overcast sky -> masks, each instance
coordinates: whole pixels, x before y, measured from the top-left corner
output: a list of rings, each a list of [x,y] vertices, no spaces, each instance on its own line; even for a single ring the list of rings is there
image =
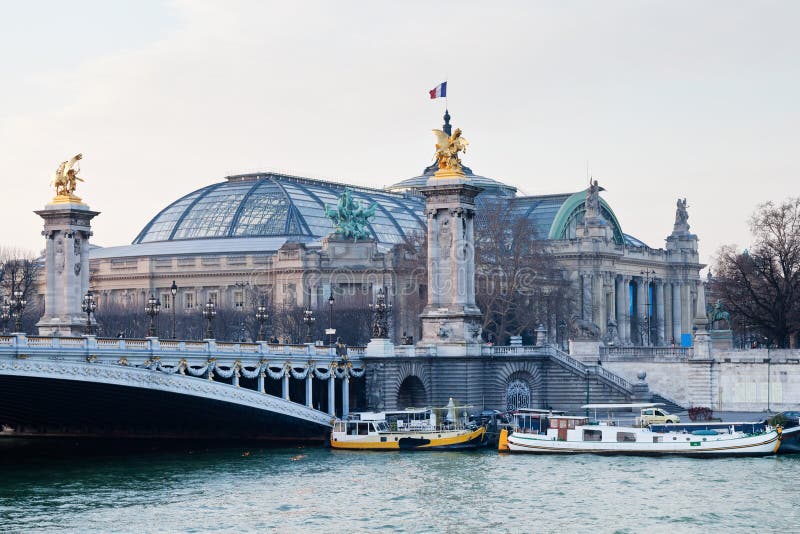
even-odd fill
[[[509,2],[326,2],[140,1],[0,2],[4,21],[0,39],[0,146],[2,191],[0,245],[42,249],[41,221],[34,213],[53,196],[48,184],[59,162],[83,151],[81,196],[100,215],[94,220],[94,243],[104,246],[128,244],[157,212],[178,197],[234,173],[269,170],[379,187],[416,175],[432,160],[434,138],[430,128],[439,127],[445,103],[428,99],[427,91],[447,77],[452,121],[472,143],[464,161],[476,172],[513,185],[526,194],[572,192],[585,188],[586,167],[599,180],[625,231],[658,248],[672,229],[676,198],[688,197],[691,229],[700,236],[701,258],[708,261],[722,243],[748,243],[747,219],[757,203],[798,194],[800,7],[798,2],[597,1]]]

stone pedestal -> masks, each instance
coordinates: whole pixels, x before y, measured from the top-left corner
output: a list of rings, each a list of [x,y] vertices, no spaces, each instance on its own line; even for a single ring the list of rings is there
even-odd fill
[[[455,351],[469,352],[464,345],[480,345],[482,315],[475,302],[474,221],[474,199],[481,189],[460,178],[439,177],[438,173],[420,190],[426,198],[428,249],[428,302],[420,317],[422,322],[422,344],[453,345]]]
[[[712,349],[716,351],[725,350],[731,350],[733,347],[733,335],[731,329],[725,330],[710,330],[709,333],[711,340]]]
[[[35,212],[45,220],[42,234],[46,237],[45,258],[45,276],[46,284],[44,313],[38,324],[39,336],[79,336],[84,333],[86,317],[81,308],[84,294],[89,290],[89,239],[92,234],[90,222],[99,212],[92,211],[84,204],[76,202],[61,202],[47,205],[44,210]]]
[[[365,355],[368,357],[383,357],[394,356],[395,352],[394,353],[395,346],[389,339],[383,338],[373,338],[367,345]]]
[[[571,339],[569,342],[569,352],[570,356],[583,362],[594,364],[600,359],[600,350],[602,343],[596,340],[575,340]]]

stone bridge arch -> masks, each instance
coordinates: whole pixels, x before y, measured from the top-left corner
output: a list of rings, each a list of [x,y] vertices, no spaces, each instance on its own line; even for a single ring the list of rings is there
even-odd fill
[[[541,363],[533,361],[514,361],[505,363],[497,369],[490,381],[487,398],[492,406],[487,406],[505,411],[510,409],[523,408],[544,408],[546,402]]]
[[[420,407],[430,404],[431,387],[430,380],[427,370],[423,365],[416,363],[407,363],[400,366],[389,397],[395,404],[395,409],[403,409],[407,407]]]

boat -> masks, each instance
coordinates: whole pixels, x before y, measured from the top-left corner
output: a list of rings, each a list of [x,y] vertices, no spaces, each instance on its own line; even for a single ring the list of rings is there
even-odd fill
[[[590,422],[589,417],[548,414],[522,410],[514,414],[513,430],[501,430],[498,449],[505,452],[548,453],[580,453],[646,455],[678,455],[700,457],[729,456],[760,456],[776,453],[781,442],[781,429],[769,427],[760,432],[749,433],[729,427],[718,429],[706,429],[658,432],[646,427],[618,425],[613,419]],[[641,407],[641,405],[584,405],[583,409],[628,409]]]
[[[486,427],[468,423],[466,417],[457,417],[456,413],[463,407],[458,407],[452,404],[442,409],[424,408],[416,408],[399,411],[351,413],[346,419],[334,421],[330,439],[331,447],[335,449],[362,450],[437,450],[474,449],[485,445],[486,437]]]
[[[780,448],[778,450],[778,454],[793,454],[800,453],[800,412],[796,411],[783,412],[772,418],[768,422],[774,425],[780,424],[783,428]]]

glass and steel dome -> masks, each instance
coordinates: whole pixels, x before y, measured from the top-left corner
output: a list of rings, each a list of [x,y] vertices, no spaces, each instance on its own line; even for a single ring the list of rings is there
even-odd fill
[[[273,173],[259,173],[226,177],[226,181],[201,188],[173,202],[154,217],[134,240],[133,244],[197,239],[277,236],[315,239],[332,233],[333,225],[324,213],[325,205],[335,205],[346,186],[351,192],[355,201],[370,205],[375,202],[378,209],[368,228],[378,242],[390,244],[402,242],[406,234],[424,231],[424,200],[418,196],[393,193],[386,191]]]

